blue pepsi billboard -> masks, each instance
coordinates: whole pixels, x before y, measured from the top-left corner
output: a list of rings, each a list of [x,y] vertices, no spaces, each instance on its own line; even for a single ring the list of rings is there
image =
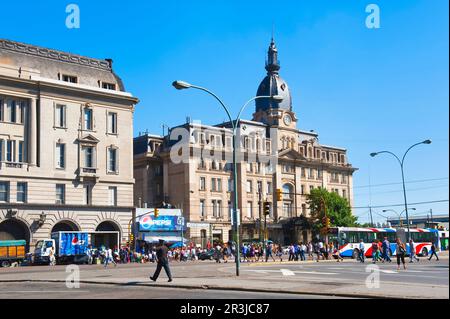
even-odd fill
[[[185,225],[183,225],[183,218],[180,216],[171,216],[159,215],[156,219],[153,214],[149,214],[140,218],[139,223],[139,231],[142,232],[165,231],[177,231],[186,230]]]

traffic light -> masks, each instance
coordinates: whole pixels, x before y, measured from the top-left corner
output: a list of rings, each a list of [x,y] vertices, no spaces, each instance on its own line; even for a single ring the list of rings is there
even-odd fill
[[[264,202],[264,214],[266,215],[270,215],[270,209],[271,207],[270,202]]]
[[[131,244],[134,240],[134,235],[132,234],[130,234],[129,239],[129,240]]]
[[[154,211],[154,217],[157,218],[158,218],[159,214],[159,209],[155,208]]]
[[[323,228],[324,228],[328,230],[330,227],[330,218],[326,217],[324,217],[322,218],[322,222]]]
[[[276,191],[277,201],[282,201],[282,191],[281,189],[277,189]]]

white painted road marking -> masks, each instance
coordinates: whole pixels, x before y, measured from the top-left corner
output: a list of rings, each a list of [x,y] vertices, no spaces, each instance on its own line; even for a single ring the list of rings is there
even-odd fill
[[[295,273],[292,271],[288,269],[280,269],[280,270],[284,276],[295,276]]]

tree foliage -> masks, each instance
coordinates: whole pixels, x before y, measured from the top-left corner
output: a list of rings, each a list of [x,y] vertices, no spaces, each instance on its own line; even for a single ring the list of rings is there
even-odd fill
[[[334,192],[329,192],[325,189],[322,188],[312,189],[310,194],[307,195],[307,202],[311,211],[311,221],[314,229],[318,231],[325,226],[321,220],[325,217],[325,213],[323,210],[322,199],[325,204],[325,208],[327,217],[330,218],[330,225],[333,227],[354,227],[358,226],[357,221],[357,217],[353,216],[351,212],[351,208],[347,199],[340,196]]]

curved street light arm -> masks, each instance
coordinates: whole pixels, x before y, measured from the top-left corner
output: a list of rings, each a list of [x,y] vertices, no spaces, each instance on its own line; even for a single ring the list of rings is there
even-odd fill
[[[256,99],[269,98],[273,98],[270,96],[256,96],[246,102],[241,108],[236,118],[235,128],[236,126],[236,129],[239,125],[241,115],[243,111],[247,106],[249,104],[253,101],[258,100]]]
[[[235,125],[232,118],[228,108],[227,107],[221,99],[214,93],[207,89],[206,88],[194,85],[191,85],[191,88],[195,88],[196,89],[201,90],[213,96],[221,105],[227,114],[228,117],[233,127],[233,129],[235,129]]]
[[[403,163],[397,155],[392,152],[388,151],[379,151],[381,152],[377,152],[377,154],[381,154],[386,153],[391,155],[395,157],[399,163],[401,167],[402,165],[403,167]]]
[[[410,150],[416,146],[417,146],[424,143],[425,142],[420,142],[418,143],[417,143],[408,148],[408,149],[403,156],[402,161],[401,160],[402,165],[402,167],[406,156]]]

